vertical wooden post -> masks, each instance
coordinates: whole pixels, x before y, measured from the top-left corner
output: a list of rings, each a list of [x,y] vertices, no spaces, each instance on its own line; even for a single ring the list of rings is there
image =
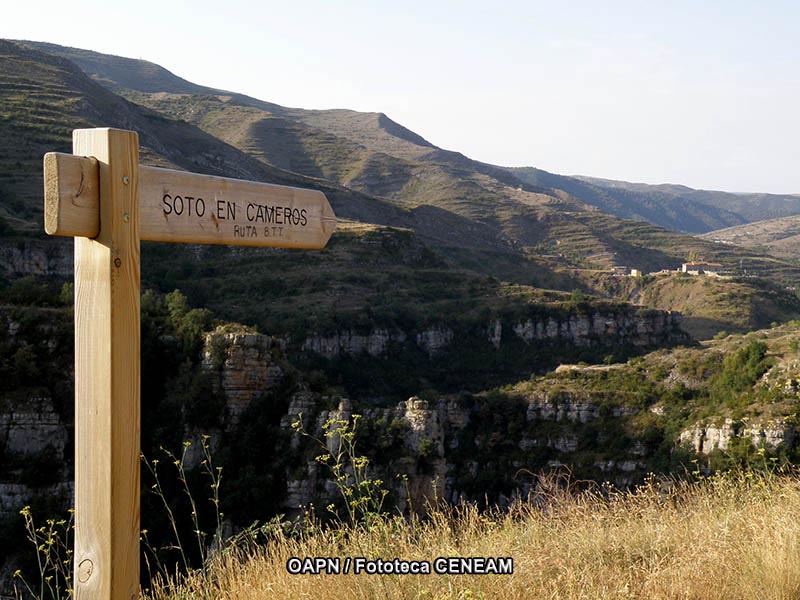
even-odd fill
[[[73,154],[96,157],[99,165],[100,231],[95,239],[76,237],[75,242],[75,496],[76,518],[74,587],[76,600],[130,600],[139,594],[140,458],[140,241],[138,225],[138,137],[135,132],[109,129],[74,130],[73,137]]]

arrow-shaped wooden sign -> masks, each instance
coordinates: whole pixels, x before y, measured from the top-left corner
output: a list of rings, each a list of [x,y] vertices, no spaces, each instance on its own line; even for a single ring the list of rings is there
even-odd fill
[[[324,194],[320,191],[212,176],[152,167],[138,166],[138,188],[139,232],[141,241],[149,241],[317,249],[324,248],[336,227],[336,218]],[[51,235],[95,238],[100,229],[99,168],[96,158],[49,152],[44,158],[45,194],[45,231]]]

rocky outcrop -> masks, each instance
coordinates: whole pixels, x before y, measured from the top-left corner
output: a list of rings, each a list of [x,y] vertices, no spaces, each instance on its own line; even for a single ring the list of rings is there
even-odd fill
[[[27,505],[36,497],[45,497],[63,499],[65,506],[74,506],[74,486],[73,481],[62,482],[49,486],[34,489],[27,485],[18,483],[0,483],[0,519],[17,515],[22,508]]]
[[[444,498],[446,491],[446,480],[448,468],[445,459],[445,430],[443,416],[450,420],[446,406],[431,407],[427,401],[413,397],[399,404],[394,413],[409,427],[404,442],[411,454],[426,463],[426,468],[422,471],[417,468],[408,473],[406,496],[401,498],[410,502],[413,507],[422,507],[438,498]],[[400,510],[406,510],[405,500],[397,504]]]
[[[221,328],[206,336],[202,367],[218,375],[214,382],[225,395],[228,421],[229,427],[238,423],[242,415],[255,399],[279,386],[285,375],[284,368],[278,363],[278,356],[282,356],[283,341],[272,337],[243,330],[231,331]]]
[[[20,456],[28,456],[38,454],[51,448],[55,458],[63,461],[68,435],[66,427],[55,410],[51,398],[35,397],[12,403],[5,412],[0,413],[0,442],[5,451]]]
[[[64,506],[74,506],[74,486],[65,463],[69,432],[49,397],[35,396],[27,398],[6,399],[0,410],[0,448],[4,461],[4,468],[0,475],[0,521],[17,517],[20,510],[37,499],[48,498],[50,503],[56,500]],[[43,468],[49,472],[45,482],[36,478],[36,472]],[[34,479],[30,479],[32,462]]]
[[[0,272],[7,276],[16,277],[31,275],[54,276],[71,276],[73,272],[73,244],[55,240],[47,243],[31,240],[25,240],[18,242],[0,242]]]
[[[445,326],[435,326],[423,330],[416,334],[415,339],[417,345],[423,349],[431,356],[438,354],[447,348],[453,340],[454,332],[449,328]]]
[[[384,355],[391,343],[404,343],[408,337],[402,332],[378,328],[364,334],[349,330],[330,335],[313,335],[308,337],[303,341],[301,349],[319,354],[327,358],[333,358],[344,355],[357,355],[365,353],[373,357]]]
[[[485,325],[479,325],[474,328],[483,332],[483,337],[496,351],[515,337],[530,345],[543,341],[583,348],[599,345],[664,346],[686,341],[688,337],[680,328],[680,317],[677,313],[621,306],[590,311],[573,311],[561,309],[544,310],[529,319],[506,322],[497,317]],[[453,328],[446,323],[436,323],[418,331],[406,332],[395,329],[377,328],[363,334],[349,329],[326,335],[316,334],[306,337],[301,344],[301,350],[312,352],[330,358],[367,354],[374,357],[385,356],[393,345],[399,346],[412,343],[432,357],[447,351],[456,350],[464,344],[474,344],[477,340],[469,338],[471,334],[461,332],[457,335]]]
[[[374,357],[384,356],[392,344],[403,345],[410,337],[402,331],[379,328],[366,333],[358,333],[352,330],[348,330],[328,335],[310,335],[302,342],[301,350],[310,351],[330,359],[342,356],[356,356],[364,354]],[[453,342],[454,333],[451,329],[442,325],[438,325],[418,331],[413,337],[414,343],[431,356],[435,355],[445,350]]]
[[[449,466],[446,461],[446,449],[458,447],[453,435],[469,422],[469,415],[453,401],[440,401],[433,405],[417,397],[413,397],[392,407],[365,409],[362,416],[368,428],[382,422],[382,429],[378,434],[383,440],[401,434],[401,446],[394,458],[392,467],[406,475],[402,481],[393,476],[384,479],[385,486],[393,490],[400,510],[408,509],[408,503],[420,509],[435,499],[447,498],[446,483]],[[336,410],[318,410],[309,394],[299,394],[293,398],[286,416],[282,421],[282,426],[288,426],[302,415],[303,429],[318,439],[326,441],[328,452],[336,452],[339,448],[339,438],[326,432],[326,423],[336,420],[349,421],[354,413],[351,401],[341,398]],[[316,463],[309,461],[303,471],[288,475],[286,508],[291,510],[310,504],[315,497],[321,495],[325,501],[336,499],[340,492],[330,480],[330,472]],[[301,436],[295,436],[292,443],[293,448],[300,449]],[[373,465],[373,476],[376,468],[386,468],[386,465]],[[322,404],[330,403],[330,398],[320,399]]]
[[[503,331],[502,322],[500,319],[496,319],[493,323],[491,323],[488,329],[487,338],[492,345],[496,350],[500,349],[502,338],[502,329]]]
[[[424,445],[433,446],[436,456],[444,456],[444,447],[443,443],[444,433],[438,411],[431,409],[427,401],[412,397],[398,405],[396,412],[409,426],[405,441],[406,446],[417,453]]]
[[[783,444],[791,445],[794,440],[795,434],[794,428],[785,421],[780,419],[763,422],[737,421],[727,418],[720,424],[698,424],[681,432],[679,439],[681,444],[687,445],[698,453],[707,455],[716,450],[726,451],[734,438],[749,438],[753,446],[774,449]]]
[[[298,479],[288,479],[286,497],[284,504],[288,510],[294,510],[303,509],[309,506],[312,502],[316,494],[317,473],[319,465],[314,461],[310,461],[306,463],[305,477]]]
[[[481,404],[467,405],[453,397],[443,398],[433,403],[414,396],[392,407],[355,409],[349,400],[341,399],[334,410],[320,410],[319,405],[330,405],[331,398],[322,401],[311,393],[298,394],[293,399],[282,425],[286,426],[302,414],[303,428],[319,439],[326,440],[329,452],[338,448],[338,437],[325,435],[324,424],[330,419],[349,420],[355,412],[362,413],[361,426],[371,430],[372,443],[391,444],[394,436],[400,435],[400,446],[393,446],[390,463],[370,463],[371,475],[381,477],[385,486],[394,492],[393,499],[401,510],[408,510],[406,499],[415,510],[436,499],[457,503],[480,498],[464,490],[470,480],[479,480],[485,471],[498,469],[496,461],[515,454],[510,446],[522,453],[502,471],[502,478],[514,473],[572,464],[580,453],[583,436],[581,427],[587,426],[596,432],[598,427],[592,422],[602,419],[618,421],[636,413],[635,408],[599,402],[586,394],[561,392],[554,394],[538,393],[519,399],[527,402],[524,418],[527,426],[514,421],[515,434],[505,430],[504,425],[487,422]],[[330,482],[330,472],[323,466],[310,462],[303,468],[288,473],[287,511],[314,502],[329,502],[338,498],[340,492]],[[600,459],[588,465],[609,480],[621,485],[633,484],[647,469],[642,443],[634,443],[610,458],[599,452]],[[312,450],[296,435],[291,447],[307,456]],[[531,489],[521,478],[516,494],[526,495]],[[359,451],[369,454],[373,449],[362,440]],[[543,455],[552,457],[545,465],[533,466]],[[395,477],[398,473],[405,475],[400,484]],[[493,448],[504,448],[498,457]],[[513,499],[513,493],[504,500],[510,503]]]
[[[27,485],[16,483],[0,483],[0,517],[7,517],[16,513],[32,499],[33,491]]]
[[[608,311],[599,310],[594,312],[572,313],[563,318],[556,316],[541,316],[514,323],[511,328],[515,335],[527,343],[545,340],[557,340],[568,341],[578,346],[591,346],[602,340],[614,340],[620,343],[628,343],[639,346],[654,346],[673,342],[685,338],[679,328],[679,314],[653,310],[630,311],[632,310]],[[496,323],[493,330],[497,331]],[[494,335],[499,338],[499,332]]]
[[[535,392],[528,397],[528,403],[526,415],[527,421],[541,420],[558,421],[569,421],[584,424],[601,417],[601,406],[592,401],[590,396],[586,394],[576,394],[562,391],[555,394],[550,394],[543,392]],[[637,413],[635,409],[617,404],[607,409],[607,414],[615,418],[627,416]]]

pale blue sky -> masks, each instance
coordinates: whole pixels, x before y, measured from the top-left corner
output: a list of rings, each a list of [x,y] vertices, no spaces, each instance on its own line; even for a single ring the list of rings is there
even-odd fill
[[[40,40],[153,61],[193,82],[240,92],[287,106],[381,111],[438,145],[493,164],[538,167],[562,174],[580,174],[653,183],[679,183],[708,189],[800,193],[800,2],[552,2],[508,2],[496,7],[487,2],[339,2],[137,1],[126,8],[120,2],[85,0],[78,4],[49,0],[5,6],[0,37]]]

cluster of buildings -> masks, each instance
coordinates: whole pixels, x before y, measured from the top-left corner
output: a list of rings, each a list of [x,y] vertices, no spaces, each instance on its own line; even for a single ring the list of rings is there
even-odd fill
[[[719,276],[722,269],[722,265],[718,263],[714,263],[702,261],[691,262],[683,263],[681,267],[681,272],[693,275],[702,275]]]
[[[680,272],[692,275],[703,275],[715,277],[719,277],[723,276],[723,265],[717,263],[702,261],[693,261],[682,263],[681,268],[675,271],[667,269],[649,274],[654,275],[670,275],[676,272]],[[612,267],[613,275],[618,276],[623,276],[638,277],[645,274],[641,270],[634,268],[630,268],[624,265],[617,265]]]

